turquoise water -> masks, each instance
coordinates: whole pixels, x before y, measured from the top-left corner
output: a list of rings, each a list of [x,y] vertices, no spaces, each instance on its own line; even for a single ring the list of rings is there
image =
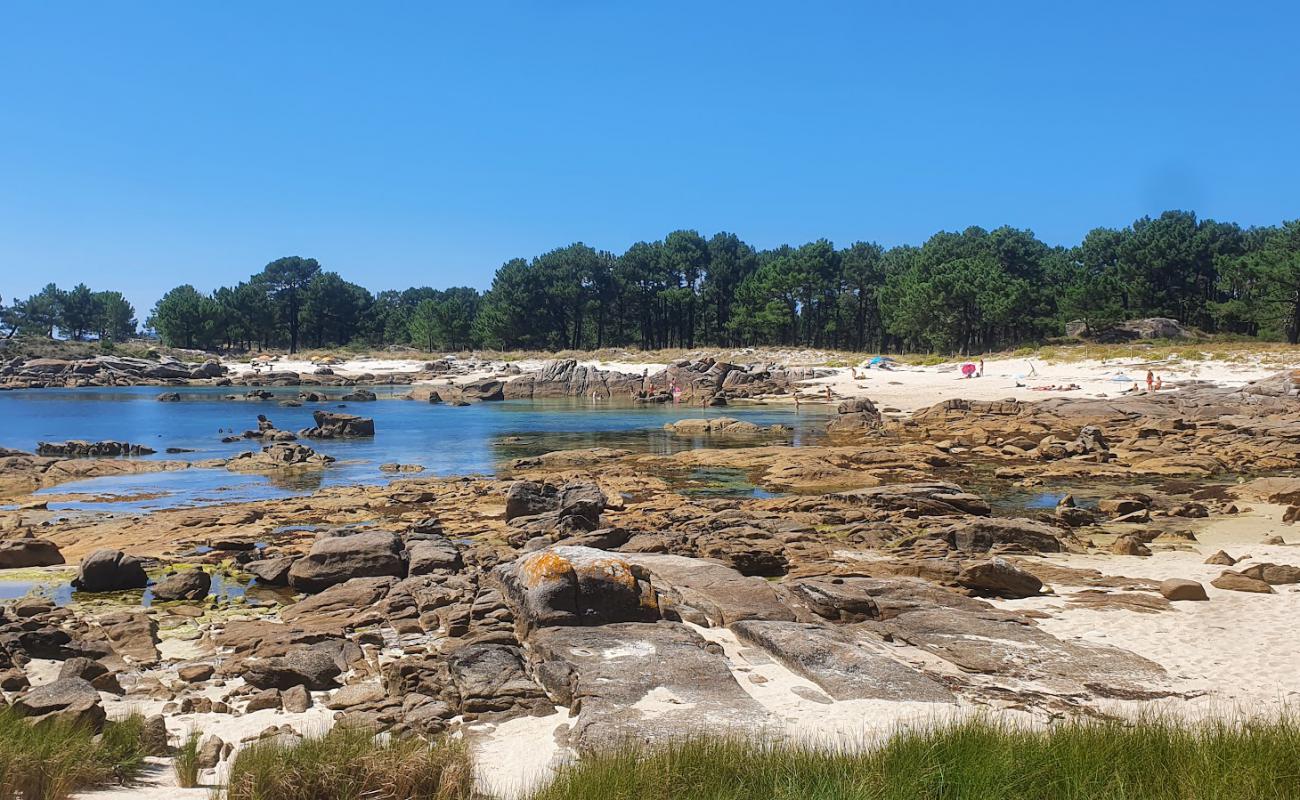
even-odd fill
[[[731,416],[766,425],[780,423],[795,428],[783,441],[807,445],[823,438],[827,409],[805,406],[800,412],[784,406],[742,405],[716,409],[667,405],[637,406],[579,401],[506,401],[455,407],[399,399],[409,387],[375,387],[379,401],[344,403],[334,400],[292,408],[279,406],[276,400],[296,398],[299,388],[271,389],[277,399],[264,401],[227,400],[223,397],[244,392],[241,387],[182,388],[180,402],[157,402],[161,387],[27,390],[0,393],[0,447],[32,451],[38,441],[115,440],[145,445],[159,452],[144,459],[194,460],[229,456],[259,447],[255,442],[221,443],[222,436],[256,427],[257,414],[265,414],[281,429],[294,431],[312,425],[312,411],[326,408],[375,418],[376,434],[373,439],[306,441],[308,445],[339,460],[327,470],[277,477],[195,469],[66,483],[44,491],[48,494],[82,494],[86,497],[50,505],[53,509],[143,511],[182,505],[220,503],[289,496],[332,485],[385,482],[399,476],[379,472],[378,465],[389,462],[424,465],[426,475],[491,474],[511,459],[571,448],[614,447],[661,455],[701,446],[725,446],[754,443],[673,436],[663,430],[664,423],[689,417]],[[166,448],[182,448],[190,452],[167,454]],[[348,391],[334,388],[328,392],[336,397]]]

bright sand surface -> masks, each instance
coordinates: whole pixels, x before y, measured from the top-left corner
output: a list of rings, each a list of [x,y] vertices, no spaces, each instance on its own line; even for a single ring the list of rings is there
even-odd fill
[[[931,366],[896,365],[891,370],[861,369],[843,368],[836,368],[834,376],[806,381],[802,394],[814,399],[823,397],[826,384],[837,397],[868,397],[880,407],[910,411],[952,398],[976,400],[1037,400],[1057,396],[1098,398],[1120,396],[1136,383],[1143,392],[1148,369],[1164,381],[1167,391],[1175,391],[1179,381],[1208,381],[1221,386],[1237,386],[1275,374],[1282,367],[1251,362],[1199,361],[1154,362],[1141,359],[1086,360],[1070,362],[1045,362],[1037,359],[1009,358],[985,361],[982,377],[962,378],[961,367],[964,361]]]
[[[1070,607],[1060,598],[1046,597],[999,603],[1008,608],[1037,608],[1052,614],[1039,624],[1055,636],[1118,646],[1161,664],[1188,699],[1158,700],[1155,705],[1194,717],[1242,712],[1268,714],[1300,705],[1300,600],[1300,585],[1275,585],[1275,595],[1221,590],[1209,583],[1225,569],[1240,569],[1263,562],[1300,566],[1300,533],[1280,521],[1285,507],[1252,502],[1248,514],[1214,517],[1195,529],[1197,540],[1189,550],[1156,550],[1152,556],[1070,555],[1048,559],[1069,567],[1101,570],[1104,574],[1154,579],[1183,578],[1201,582],[1210,600],[1173,602],[1174,611],[1152,613]],[[1220,549],[1241,561],[1231,568],[1202,563]],[[1264,545],[1264,539],[1282,536],[1288,545]],[[1068,592],[1069,587],[1056,586],[1057,592]]]

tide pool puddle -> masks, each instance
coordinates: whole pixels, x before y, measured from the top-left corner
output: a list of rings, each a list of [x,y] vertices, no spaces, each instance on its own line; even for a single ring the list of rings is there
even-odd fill
[[[720,498],[755,499],[774,498],[782,495],[767,490],[751,482],[750,478],[744,470],[732,468],[698,468],[677,479],[670,478],[669,482],[675,489],[688,496]]]

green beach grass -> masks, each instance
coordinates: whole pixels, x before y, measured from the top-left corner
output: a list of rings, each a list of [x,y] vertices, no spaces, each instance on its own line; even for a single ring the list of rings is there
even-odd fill
[[[1030,730],[987,719],[975,719],[937,728],[897,734],[877,749],[850,752],[722,738],[685,740],[646,750],[629,747],[585,758],[560,770],[554,781],[534,793],[529,800],[913,800],[1287,800],[1300,797],[1300,725],[1288,718],[1240,724],[1221,722],[1181,725],[1169,720],[1059,722],[1044,730]]]
[[[226,789],[220,796],[226,800],[461,800],[475,797],[473,790],[474,779],[467,746],[461,741],[442,739],[432,743],[416,738],[376,738],[368,728],[336,727],[325,734],[292,741],[269,739],[252,744],[238,751],[231,764]]]
[[[77,791],[129,782],[138,775],[144,759],[141,743],[143,717],[134,716],[118,722],[107,722],[100,736],[83,726],[52,722],[33,725],[8,708],[0,709],[0,800],[65,800]]]

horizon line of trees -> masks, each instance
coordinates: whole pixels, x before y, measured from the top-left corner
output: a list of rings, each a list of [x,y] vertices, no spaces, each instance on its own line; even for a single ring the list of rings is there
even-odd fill
[[[82,282],[67,291],[51,282],[25,300],[15,300],[6,306],[0,297],[0,338],[10,339],[17,335],[54,337],[56,330],[67,338],[78,341],[92,338],[106,342],[120,342],[136,336],[138,324],[134,307],[120,291],[94,291]]]
[[[1030,231],[1008,227],[937,233],[922,244],[891,247],[860,241],[838,249],[828,239],[761,250],[724,231],[706,239],[694,230],[677,230],[657,241],[636,243],[619,255],[577,242],[528,259],[512,259],[497,269],[490,289],[421,287],[372,293],[307,257],[279,258],[243,282],[205,294],[187,283],[161,297],[146,323],[171,346],[207,349],[406,345],[429,351],[470,348],[558,350],[627,346],[655,349],[670,347],[775,345],[895,352],[977,353],[1035,343],[1064,334],[1065,323],[1079,319],[1094,334],[1127,319],[1166,316],[1207,332],[1300,341],[1300,219],[1262,228],[1198,219],[1193,212],[1169,211],[1122,228],[1095,228],[1075,247],[1048,246]],[[65,293],[52,285],[0,313],[7,331],[115,338],[135,329],[134,311],[117,292],[91,292],[83,284]]]

